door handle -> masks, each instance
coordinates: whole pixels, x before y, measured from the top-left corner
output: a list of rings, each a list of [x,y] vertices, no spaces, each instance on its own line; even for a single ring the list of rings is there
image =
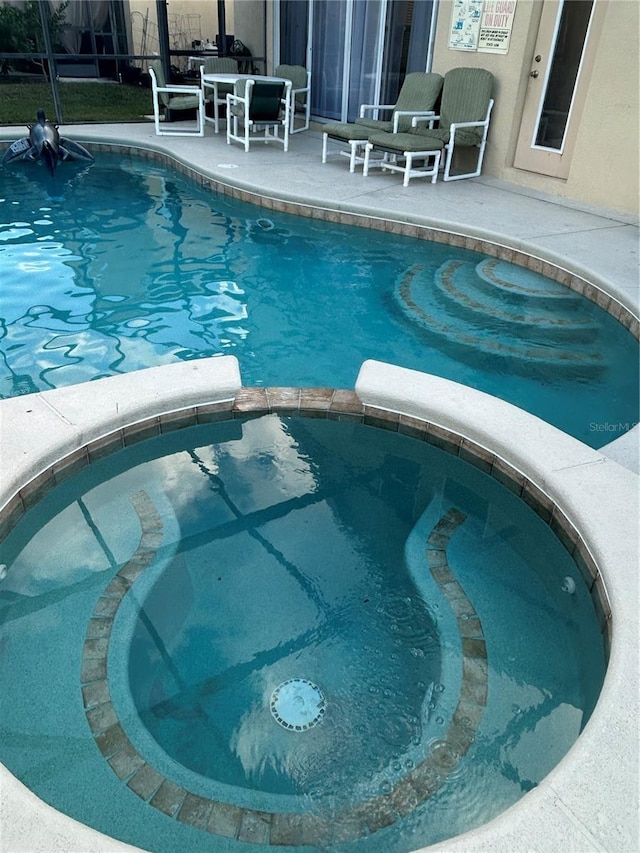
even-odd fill
[[[530,77],[535,78],[536,78],[540,75],[539,74],[538,70],[535,69],[530,72]]]

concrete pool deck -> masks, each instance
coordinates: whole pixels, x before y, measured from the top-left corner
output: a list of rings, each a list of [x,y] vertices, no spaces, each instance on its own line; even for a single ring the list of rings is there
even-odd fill
[[[596,452],[527,415],[526,449],[518,433],[505,429],[504,405],[488,406],[472,424],[451,423],[450,390],[453,386],[477,413],[475,393],[451,382],[442,391],[425,379],[430,397],[428,411],[410,375],[389,370],[388,377],[395,390],[391,396],[370,379],[363,383],[363,403],[418,418],[426,417],[493,449],[491,437],[502,423],[500,453],[562,505],[585,538],[603,575],[612,611],[612,655],[605,685],[594,715],[574,748],[542,784],[499,818],[476,831],[429,848],[446,851],[590,851],[629,853],[639,847],[637,805],[638,779],[637,701],[638,697],[637,524],[638,479],[627,469],[638,470],[638,428]],[[638,315],[638,224],[628,216],[581,207],[487,179],[435,184],[415,180],[405,189],[395,174],[350,175],[344,158],[320,163],[321,135],[315,131],[292,136],[289,153],[258,144],[247,153],[208,130],[205,138],[160,138],[146,125],[72,127],[65,133],[89,146],[97,142],[163,152],[211,179],[249,189],[275,199],[293,200],[328,211],[341,210],[437,228],[510,246],[583,275]],[[194,400],[164,398],[165,383],[144,382],[137,389],[129,377],[117,377],[117,416],[93,417],[97,403],[108,403],[95,382],[0,403],[2,443],[0,506],[4,505],[18,486],[100,436],[147,417],[152,410],[158,414],[230,396],[229,374],[216,391],[217,379],[203,388],[199,375]],[[134,849],[106,838],[45,806],[2,768],[0,772],[0,850],[98,851]],[[0,129],[0,141],[12,141],[21,134],[16,128]],[[141,388],[147,387],[150,398],[145,400]]]

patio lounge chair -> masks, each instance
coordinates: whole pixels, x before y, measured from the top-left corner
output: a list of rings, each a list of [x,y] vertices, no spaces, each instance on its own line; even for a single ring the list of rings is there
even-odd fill
[[[292,82],[290,113],[290,134],[298,133],[309,128],[310,120],[310,96],[311,72],[306,70],[303,66],[289,65],[284,64],[276,67],[274,76],[288,79]],[[295,127],[295,118],[299,116],[302,120],[302,126]]]
[[[154,60],[148,69],[152,84],[152,90],[155,126],[155,133],[159,136],[204,136],[204,119],[205,113],[202,92],[200,86],[167,84],[161,60]],[[175,111],[187,111],[197,110],[196,126],[192,128],[169,129],[161,127],[160,118],[161,111],[165,113],[165,119]]]
[[[432,118],[422,119],[418,117],[412,120],[412,128],[407,132],[371,134],[365,148],[364,176],[368,174],[368,160],[372,151],[381,152],[383,168],[404,173],[404,186],[408,184],[410,177],[430,176],[435,183],[439,158],[435,156],[439,152],[446,151],[443,175],[444,182],[479,176],[481,172],[491,113],[494,102],[492,98],[493,75],[485,69],[455,68],[445,74],[442,94],[440,115]],[[451,170],[452,158],[456,147],[479,148],[474,170],[452,175]],[[415,161],[423,161],[422,167],[414,167]],[[425,122],[429,123],[427,128],[420,126]]]
[[[272,141],[283,145],[285,153],[288,149],[290,117],[289,110],[291,99],[291,81],[281,82],[265,79],[247,79],[243,93],[227,94],[227,144],[236,141],[244,145],[245,151],[249,151],[250,141],[268,142]],[[261,129],[265,135],[256,138],[253,134]],[[281,127],[283,131],[283,136],[278,135]],[[243,132],[239,133],[241,123]]]
[[[409,131],[413,117],[434,115],[433,109],[442,88],[443,80],[442,76],[436,73],[413,72],[406,76],[395,105],[361,105],[359,117],[352,123],[330,123],[323,126],[322,162],[326,164],[328,139],[332,139],[349,145],[350,172],[354,172],[356,163],[364,162],[363,156],[365,146],[371,133],[376,132],[388,133]],[[380,119],[366,114],[382,110],[391,113],[390,118]],[[348,153],[341,150],[342,155]]]

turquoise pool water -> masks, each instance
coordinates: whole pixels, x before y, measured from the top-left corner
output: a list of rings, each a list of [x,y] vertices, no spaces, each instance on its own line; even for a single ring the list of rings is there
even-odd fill
[[[3,284],[0,333],[0,395],[9,397],[154,365],[224,353],[238,356],[244,385],[309,385],[352,388],[362,361],[374,358],[460,381],[521,406],[592,446],[598,447],[630,428],[638,419],[638,344],[617,321],[585,299],[530,271],[473,253],[423,241],[278,214],[208,193],[171,171],[134,158],[100,155],[95,165],[83,170],[66,163],[53,181],[32,163],[0,171],[0,274]]]
[[[590,716],[606,669],[597,620],[578,569],[550,530],[528,506],[480,470],[423,442],[357,424],[271,416],[186,429],[143,442],[95,463],[51,491],[24,518],[1,545],[0,614],[3,690],[0,706],[0,760],[42,799],[86,824],[155,853],[284,849],[404,853],[483,824],[533,789],[570,748]],[[289,680],[308,680],[322,691],[326,705],[321,722],[305,731],[286,730],[270,711],[275,689]],[[568,576],[576,583],[573,595],[563,591]]]

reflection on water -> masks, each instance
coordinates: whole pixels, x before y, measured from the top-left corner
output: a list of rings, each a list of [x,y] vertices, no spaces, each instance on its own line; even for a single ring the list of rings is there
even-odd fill
[[[171,172],[129,158],[103,156],[88,169],[65,164],[53,179],[32,163],[0,171],[0,272],[3,282],[0,325],[0,396],[14,396],[170,362],[220,354],[237,355],[245,385],[310,385],[352,387],[363,359],[374,358],[455,379],[519,405],[596,447],[611,436],[593,429],[593,423],[617,423],[624,432],[638,417],[638,345],[623,327],[595,305],[528,270],[442,245],[273,213],[267,219],[261,209],[204,192]]]
[[[221,841],[186,818],[170,821],[157,803],[150,803],[130,777],[144,759],[147,776],[232,808],[274,813],[303,812],[311,819],[336,815],[345,839],[361,838],[369,853],[403,853],[467,830],[495,816],[537,785],[574,743],[594,706],[605,673],[602,640],[589,593],[568,553],[527,505],[479,470],[423,442],[357,424],[269,416],[188,429],[139,443],[90,466],[49,492],[1,544],[6,573],[0,580],[0,634],[5,700],[0,705],[0,760],[34,792],[57,808],[101,830],[156,853],[207,852]],[[274,720],[269,707],[274,689],[289,679],[307,679],[320,686],[327,704],[322,722],[305,732],[287,731]],[[567,575],[577,579],[574,595],[561,590]],[[131,565],[136,552],[145,560],[135,579]],[[331,848],[358,853],[359,840]]]

